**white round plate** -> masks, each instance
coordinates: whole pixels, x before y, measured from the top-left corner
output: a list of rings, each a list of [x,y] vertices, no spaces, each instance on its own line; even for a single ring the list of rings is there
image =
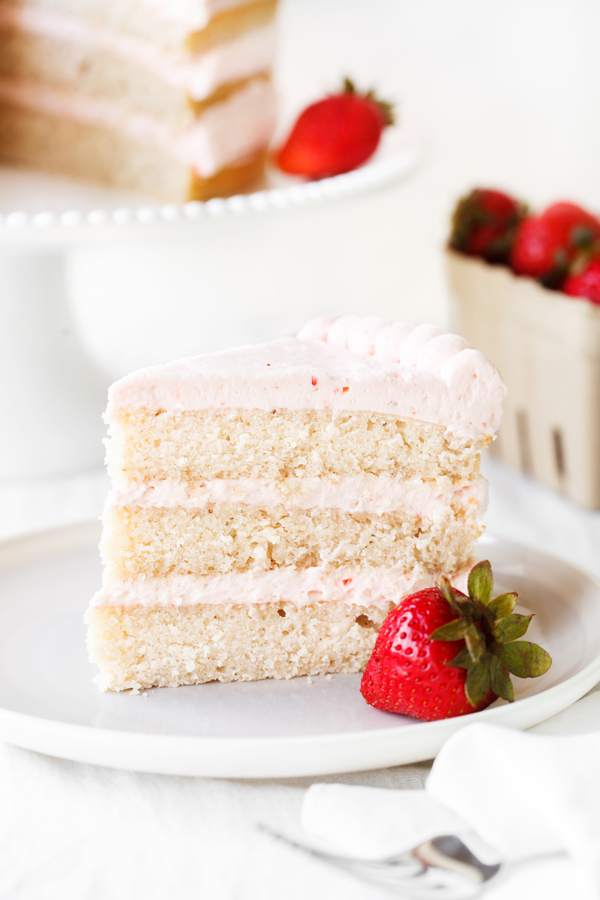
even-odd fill
[[[129,232],[160,225],[190,224],[208,218],[235,217],[308,206],[349,197],[384,186],[408,176],[423,158],[425,141],[418,119],[403,104],[400,123],[384,132],[378,151],[364,166],[345,174],[311,182],[287,176],[272,167],[268,168],[263,188],[231,197],[181,204],[162,204],[150,198],[122,193],[83,182],[0,164],[0,242],[78,240],[105,237],[106,227]]]
[[[524,607],[536,612],[530,637],[546,646],[554,660],[547,675],[515,684],[516,703],[510,705],[499,702],[481,713],[431,724],[374,710],[362,700],[359,674],[316,678],[154,689],[143,693],[100,693],[91,681],[95,671],[86,656],[83,617],[88,601],[101,582],[98,554],[99,525],[95,522],[0,543],[0,739],[55,756],[112,767],[169,774],[245,778],[290,777],[373,769],[433,758],[449,735],[470,722],[484,720],[517,728],[531,727],[570,705],[600,681],[600,586],[591,576],[558,559],[505,540],[486,537],[479,545],[480,556],[491,560],[498,590],[517,589]]]

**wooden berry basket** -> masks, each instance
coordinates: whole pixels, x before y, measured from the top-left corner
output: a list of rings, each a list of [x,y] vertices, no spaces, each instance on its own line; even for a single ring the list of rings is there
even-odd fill
[[[493,449],[501,458],[559,491],[580,505],[595,509],[600,508],[600,306],[547,289],[532,279],[515,276],[507,267],[488,264],[483,260],[446,250],[448,284],[455,303],[456,329],[497,365],[508,387],[501,428]]]

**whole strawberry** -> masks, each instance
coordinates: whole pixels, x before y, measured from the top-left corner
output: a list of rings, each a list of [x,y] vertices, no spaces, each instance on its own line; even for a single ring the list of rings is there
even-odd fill
[[[524,635],[532,617],[512,613],[517,601],[516,593],[507,593],[492,600],[493,578],[490,563],[484,560],[472,569],[468,581],[468,597],[453,588],[445,577],[438,587],[419,592],[404,599],[388,616],[379,632],[373,652],[362,678],[361,692],[367,703],[381,710],[399,713],[431,721],[463,715],[482,710],[498,696],[512,703],[514,694],[509,672],[521,677],[536,677],[547,671],[551,664],[550,655],[538,645],[517,639]]]
[[[587,247],[600,238],[600,220],[579,206],[570,202],[562,201],[550,205],[541,215],[541,219],[551,224],[562,236],[563,240],[570,252],[576,251],[583,247]]]
[[[345,79],[342,91],[309,106],[301,113],[285,143],[275,156],[276,164],[286,173],[317,179],[347,172],[360,166],[370,158],[378,147],[383,130],[394,122],[393,109],[391,105],[377,99],[372,90],[363,95],[358,93],[350,79]]]
[[[571,296],[585,298],[596,304],[600,304],[600,256],[595,256],[588,261],[581,270],[574,271],[566,280],[562,288],[563,292]]]
[[[541,216],[525,218],[519,225],[512,250],[510,263],[515,273],[536,278],[547,287],[560,288],[567,275],[569,266],[578,253],[600,237],[600,222],[587,212],[574,204],[563,202],[551,205]]]
[[[492,263],[507,262],[509,257],[517,226],[526,214],[526,208],[523,204],[506,194],[499,191],[488,189],[474,189],[466,196],[460,199],[453,214],[450,246],[460,252],[481,257]]]

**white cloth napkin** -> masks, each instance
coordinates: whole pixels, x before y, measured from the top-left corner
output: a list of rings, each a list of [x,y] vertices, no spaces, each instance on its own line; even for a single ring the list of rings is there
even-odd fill
[[[496,887],[492,885],[489,896],[511,900],[576,896],[578,900],[600,897],[600,733],[562,737],[521,732],[484,723],[465,727],[450,738],[438,754],[424,791],[394,791],[343,785],[318,784],[310,787],[304,800],[302,824],[306,832],[349,855],[380,858],[409,848],[436,835],[451,833],[459,835],[485,861],[493,862],[494,851],[509,867],[510,878]],[[581,701],[586,709],[584,720],[593,719],[600,730],[600,696],[599,692]],[[569,718],[581,722],[581,711],[576,704]],[[568,730],[569,716],[564,713],[562,727]],[[531,859],[531,866],[521,865]]]

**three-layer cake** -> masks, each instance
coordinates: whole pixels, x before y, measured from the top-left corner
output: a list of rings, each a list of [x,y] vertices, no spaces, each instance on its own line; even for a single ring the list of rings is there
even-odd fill
[[[461,338],[435,328],[348,316],[311,321],[296,337],[193,358],[133,373],[111,387],[107,417],[111,432],[107,459],[114,486],[105,511],[102,550],[105,567],[104,584],[87,613],[90,652],[101,671],[99,686],[114,689],[360,671],[368,660],[377,632],[388,611],[408,592],[431,584],[443,574],[453,577],[467,566],[482,528],[487,486],[479,474],[479,452],[497,431],[505,389],[495,367]]]

